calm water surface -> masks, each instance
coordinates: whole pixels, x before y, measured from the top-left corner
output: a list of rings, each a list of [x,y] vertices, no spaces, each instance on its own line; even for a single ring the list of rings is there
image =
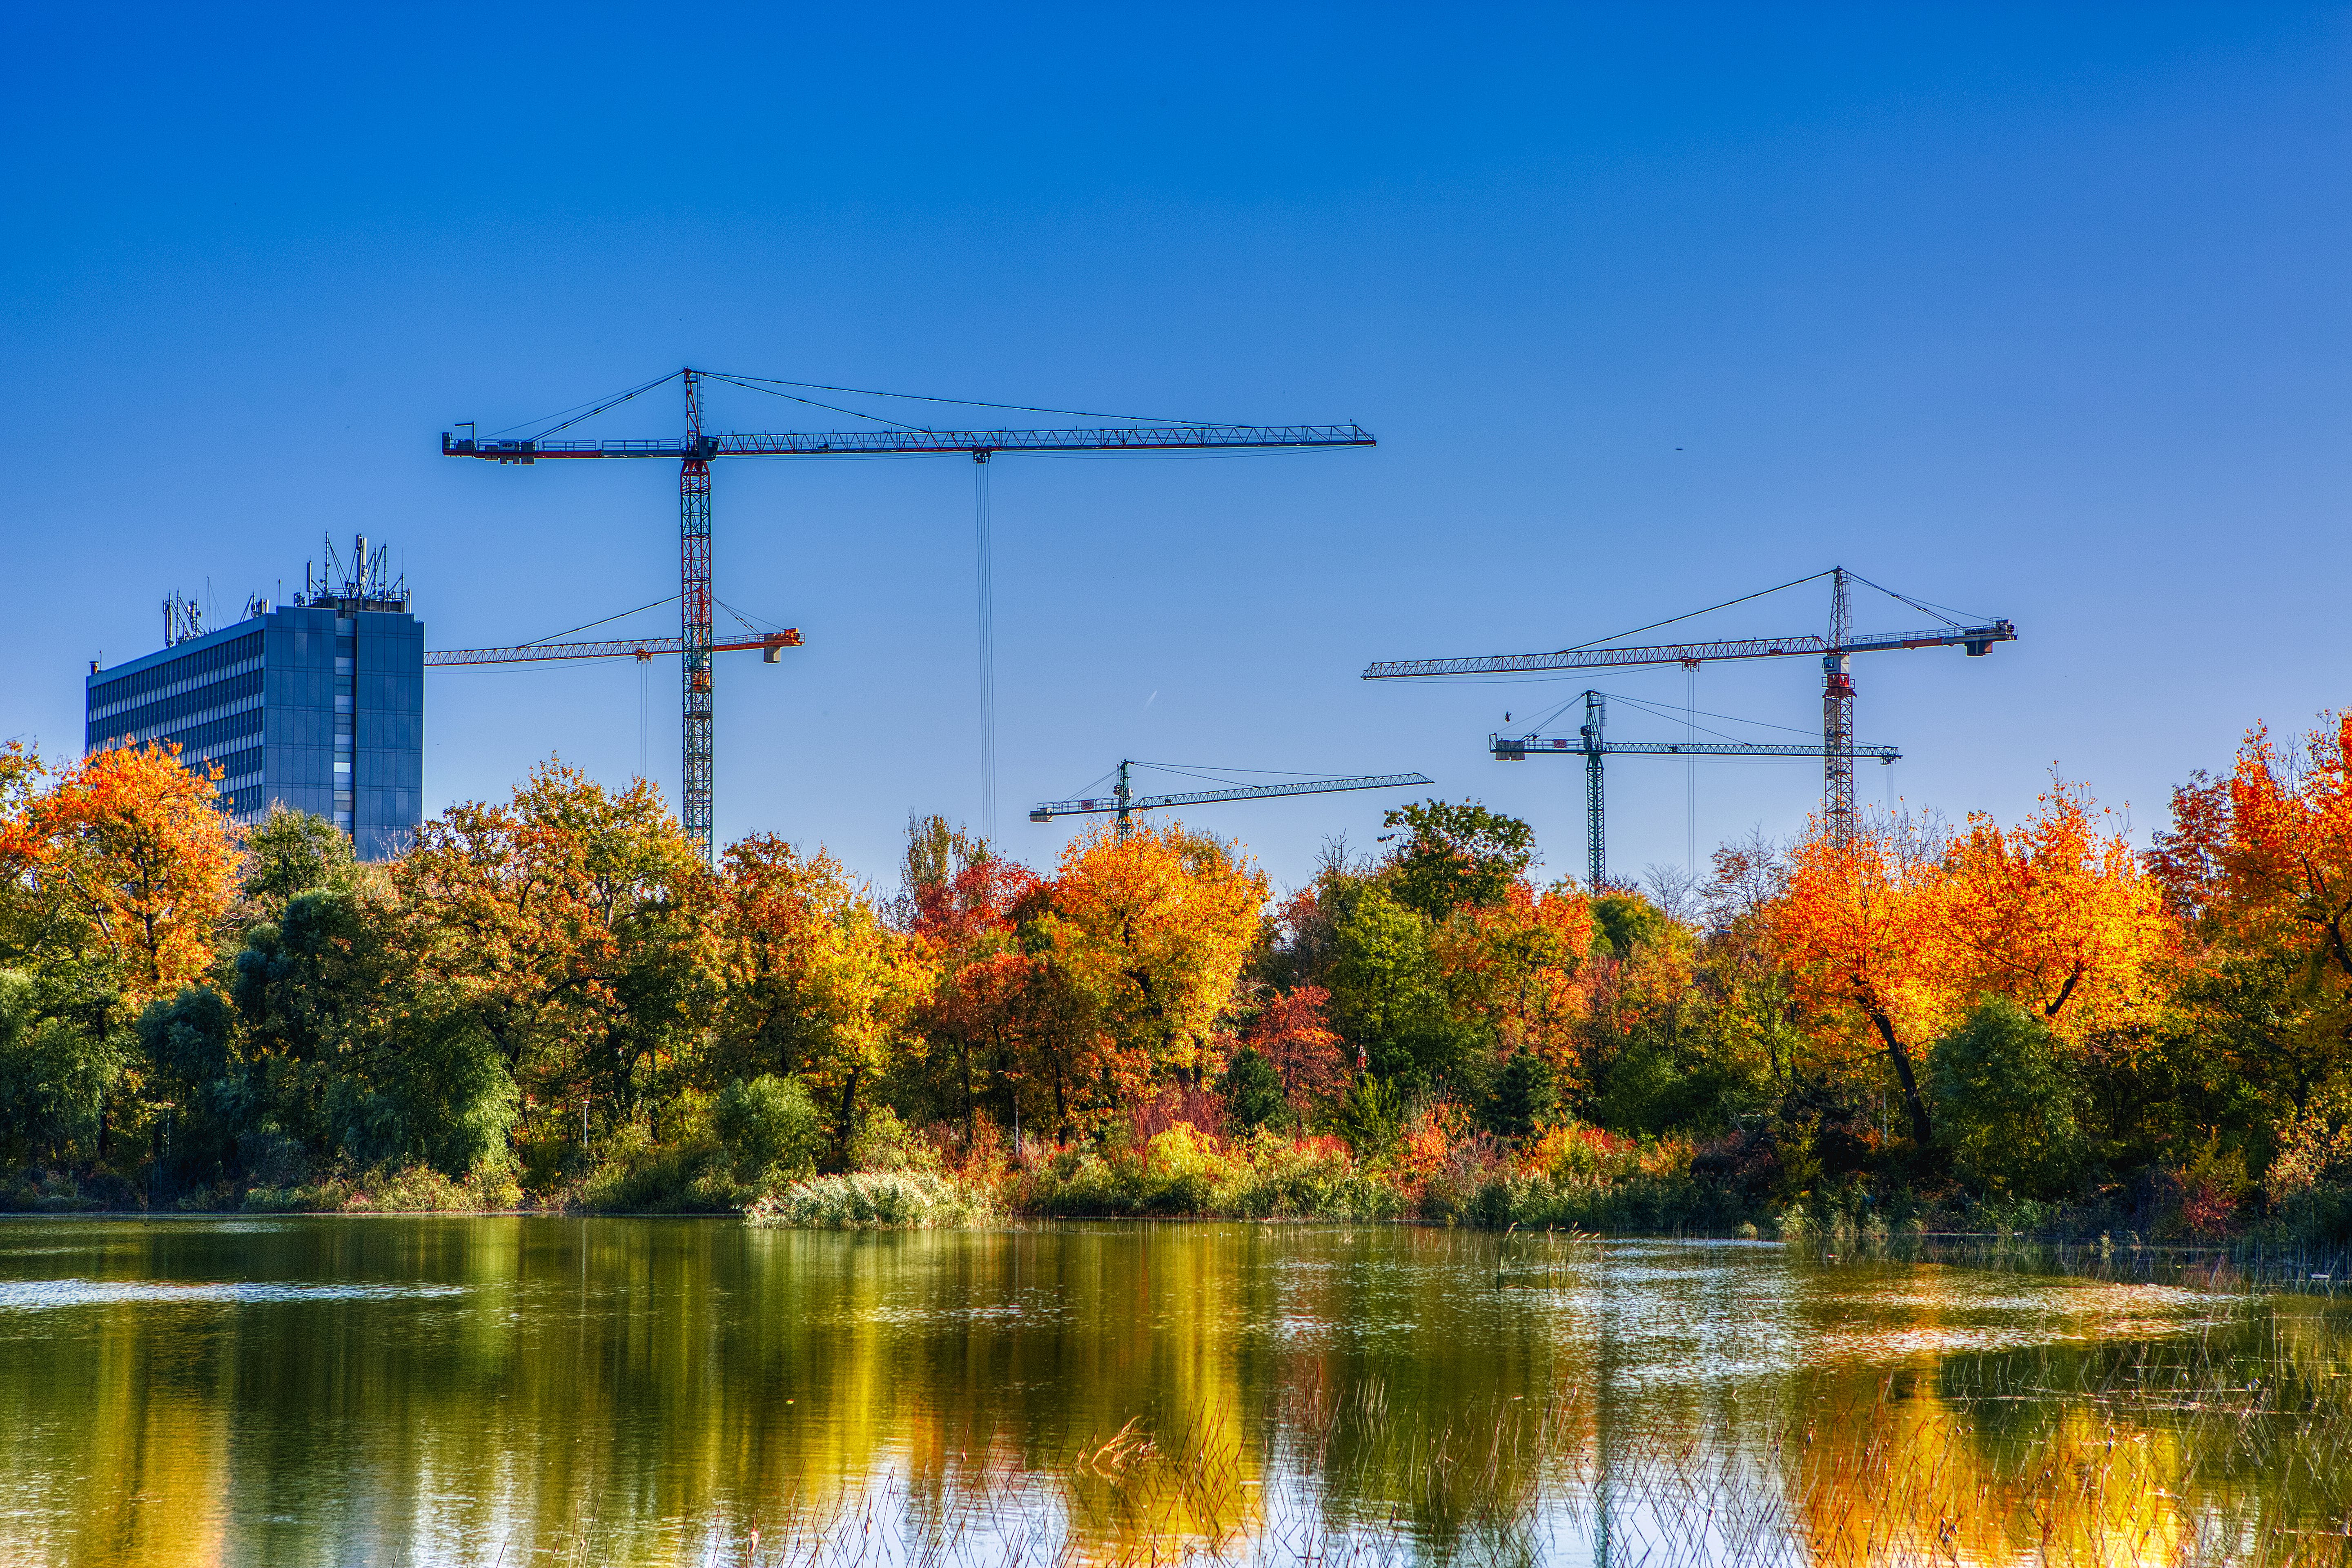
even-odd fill
[[[1892,1262],[1828,1262],[1752,1243],[1567,1242],[1403,1228],[1103,1225],[899,1236],[755,1231],[724,1221],[394,1218],[0,1222],[0,1563],[968,1563],[1222,1559],[1275,1562],[2339,1561],[2352,1506],[2347,1325],[2325,1305]]]

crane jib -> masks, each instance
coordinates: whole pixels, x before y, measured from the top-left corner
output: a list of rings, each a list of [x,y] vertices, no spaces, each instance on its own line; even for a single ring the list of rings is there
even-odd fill
[[[1794,637],[1738,639],[1698,644],[1565,650],[1537,654],[1482,656],[1374,662],[1362,672],[1365,679],[1524,672],[1551,669],[1624,668],[1677,663],[1691,666],[1716,660],[1814,655],[1832,655],[1940,647],[1960,647],[1972,656],[1979,656],[1993,643],[2018,639],[2013,623],[2002,620],[1975,626],[1854,637],[1836,645],[1815,634]]]
[[[517,464],[567,458],[709,458],[736,456],[836,456],[1044,451],[1146,451],[1217,448],[1331,448],[1377,446],[1376,438],[1356,424],[1272,426],[1143,426],[1062,429],[759,433],[705,436],[698,439],[486,440],[442,434],[442,455]]]

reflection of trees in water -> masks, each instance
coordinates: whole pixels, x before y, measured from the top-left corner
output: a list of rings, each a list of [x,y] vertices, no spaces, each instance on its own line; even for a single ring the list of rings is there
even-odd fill
[[[0,1521],[0,1558],[104,1563],[352,1559],[386,1542],[443,1562],[743,1562],[758,1529],[761,1562],[965,1563],[1370,1556],[1443,1562],[2048,1560],[2095,1563],[2307,1556],[2352,1514],[2347,1336],[2307,1303],[2254,1310],[2206,1331],[1797,1372],[1676,1370],[1692,1345],[1661,1336],[1660,1313],[1754,1329],[1766,1314],[1717,1269],[1667,1279],[1559,1239],[1378,1228],[1305,1232],[1234,1226],[865,1237],[744,1230],[727,1224],[492,1221],[291,1222],[259,1230],[109,1227],[76,1270],[122,1279],[429,1281],[467,1287],[459,1295],[245,1307],[100,1305],[0,1323],[0,1462],[20,1500]],[[1904,1326],[1933,1325],[1950,1310],[1924,1287],[1906,1297]]]

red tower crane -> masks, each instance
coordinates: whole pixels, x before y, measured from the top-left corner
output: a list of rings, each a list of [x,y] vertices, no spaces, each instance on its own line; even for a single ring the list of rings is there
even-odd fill
[[[1852,654],[1913,648],[1960,647],[1971,657],[1983,657],[1993,644],[2018,639],[2012,621],[1993,619],[1972,625],[1945,617],[1945,626],[1906,633],[1856,634],[1853,631],[1848,572],[1838,566],[1825,574],[1832,578],[1832,606],[1829,634],[1738,639],[1690,644],[1624,647],[1586,647],[1537,654],[1485,656],[1375,662],[1363,670],[1364,679],[1486,675],[1678,664],[1693,669],[1705,661],[1820,655],[1824,671],[1823,717],[1824,819],[1833,837],[1849,836],[1854,818]],[[1933,616],[1938,611],[1891,592],[1889,595]]]
[[[908,425],[875,431],[714,434],[705,431],[703,382],[712,379],[761,392],[786,385],[867,395],[901,396],[686,369],[616,395],[525,439],[479,439],[469,424],[465,438],[443,432],[442,454],[523,466],[544,460],[603,458],[670,459],[680,462],[680,630],[682,721],[681,816],[686,830],[709,858],[713,853],[713,754],[711,461],[727,457],[817,457],[965,454],[980,466],[977,525],[982,647],[983,829],[993,829],[992,679],[989,647],[990,601],[985,467],[998,454],[1033,452],[1143,452],[1225,448],[1259,449],[1371,447],[1376,439],[1357,425],[1256,426],[1178,422],[1075,428],[937,429]],[[668,439],[549,439],[558,433],[674,380],[682,384],[685,409],[683,436]]]

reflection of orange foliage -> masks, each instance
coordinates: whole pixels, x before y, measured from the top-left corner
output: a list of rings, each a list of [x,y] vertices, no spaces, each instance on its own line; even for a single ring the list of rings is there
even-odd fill
[[[80,927],[113,962],[126,1002],[133,1006],[194,982],[214,960],[215,934],[233,897],[238,857],[236,830],[216,807],[217,763],[202,773],[181,764],[177,744],[155,742],[94,751],[64,772],[51,789],[10,811],[0,833],[0,858],[7,874],[32,881],[50,919]]]
[[[1958,1412],[1935,1397],[1888,1398],[1881,1394],[1862,1407],[1829,1410],[1798,1446],[1801,1518],[1810,1561],[1825,1565],[1924,1562],[1998,1563],[2026,1561],[2116,1565],[2183,1561],[2196,1528],[2178,1496],[2182,1458],[2174,1440],[2151,1433],[2117,1434],[2079,1409],[2070,1410],[2025,1453],[2004,1464]]]

